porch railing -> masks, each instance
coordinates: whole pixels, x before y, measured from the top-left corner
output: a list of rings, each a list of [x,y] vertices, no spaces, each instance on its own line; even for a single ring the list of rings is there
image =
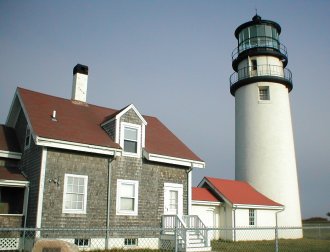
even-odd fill
[[[182,218],[176,215],[166,215],[162,216],[162,222],[165,234],[173,234],[173,230],[180,239],[182,239],[183,245],[184,243],[186,247],[189,247],[189,232],[199,236],[203,239],[205,247],[206,246],[210,246],[210,242],[208,238],[208,232],[207,228],[197,215],[183,215]],[[165,231],[168,230],[170,231]]]
[[[203,238],[205,247],[206,246],[210,246],[208,236],[208,231],[206,226],[205,225],[197,215],[184,215],[182,218],[188,229],[193,229]]]

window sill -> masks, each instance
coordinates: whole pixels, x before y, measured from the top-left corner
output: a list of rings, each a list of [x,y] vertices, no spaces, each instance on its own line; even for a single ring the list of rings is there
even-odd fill
[[[76,215],[74,214],[81,215],[86,215],[86,211],[71,211],[65,210],[67,211],[62,211],[63,214],[69,214]]]
[[[118,211],[117,210],[116,215],[121,216],[138,216],[138,213],[136,212],[128,212]]]
[[[259,100],[258,103],[261,104],[271,104],[271,101],[269,100]]]

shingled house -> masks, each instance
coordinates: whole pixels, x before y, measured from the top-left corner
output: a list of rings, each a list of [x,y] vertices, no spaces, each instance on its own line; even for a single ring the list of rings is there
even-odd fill
[[[193,168],[204,168],[206,164],[181,141],[156,117],[142,115],[133,104],[127,106],[119,110],[97,106],[86,102],[88,71],[87,66],[77,65],[73,71],[72,99],[65,99],[17,87],[5,125],[0,128],[15,137],[16,144],[9,152],[16,153],[11,165],[1,160],[0,167],[0,185],[2,193],[14,193],[3,188],[3,181],[13,180],[13,176],[9,169],[13,170],[19,178],[15,180],[22,189],[30,188],[17,193],[20,212],[25,217],[22,225],[35,228],[76,228],[142,227],[161,227],[163,216],[177,216],[188,215],[191,198],[191,172]],[[93,238],[84,237],[87,246]],[[0,147],[8,148],[0,140]],[[72,242],[82,237],[72,237]],[[122,237],[123,247],[127,241]],[[138,237],[131,242],[137,244]],[[5,134],[0,134],[0,138],[4,138]]]

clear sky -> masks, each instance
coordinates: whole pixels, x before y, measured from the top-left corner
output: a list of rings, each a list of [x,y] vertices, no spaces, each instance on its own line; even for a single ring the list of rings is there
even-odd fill
[[[132,102],[142,114],[156,116],[207,163],[206,169],[193,171],[194,186],[205,176],[234,179],[234,98],[229,91],[229,76],[233,71],[231,67],[231,52],[238,45],[233,32],[241,24],[251,20],[257,11],[262,18],[278,22],[282,26],[281,42],[287,47],[289,59],[288,68],[292,71],[294,87],[290,96],[300,187],[302,214],[304,218],[315,216],[324,217],[330,210],[330,120],[329,116],[330,76],[330,1],[315,0],[311,1],[217,1],[213,0],[115,1],[60,1],[34,1],[0,0],[0,123],[4,124],[17,86],[65,98],[71,98],[72,70],[77,63],[89,65],[89,76],[87,102],[119,110]]]

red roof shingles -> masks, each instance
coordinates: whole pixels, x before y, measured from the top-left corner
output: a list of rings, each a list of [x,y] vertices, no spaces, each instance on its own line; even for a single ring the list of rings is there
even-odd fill
[[[192,200],[199,201],[206,201],[215,202],[219,202],[219,201],[209,190],[205,188],[193,187],[192,190]]]
[[[228,200],[233,204],[261,205],[268,206],[283,206],[275,201],[273,201],[257,191],[250,185],[247,182],[231,180],[222,179],[209,177],[205,177],[205,180],[209,182],[214,188]]]
[[[194,160],[199,161],[203,161],[195,154],[179,139],[163,124],[155,117],[145,116],[147,122],[146,131],[146,150],[151,153],[174,157],[182,157],[186,159]]]
[[[23,181],[27,181],[27,179],[23,176],[18,168],[16,168],[12,167],[12,168],[0,166],[0,180],[10,180]]]
[[[18,88],[18,92],[23,102],[29,118],[31,122],[33,130],[37,136],[53,139],[114,148],[122,148],[110,138],[100,125],[107,119],[112,117],[118,113],[118,110],[97,106],[90,104],[77,102],[32,91],[21,88]],[[146,131],[146,150],[151,153],[192,160],[203,161],[195,154],[155,117],[144,116],[147,122]],[[51,116],[55,109],[57,121],[53,121]]]
[[[38,136],[46,138],[66,141],[114,148],[120,148],[120,146],[114,142],[100,126],[100,125],[104,120],[104,118],[117,111],[84,103],[80,103],[65,99],[44,94],[20,88],[17,89],[23,102],[34,132]],[[56,117],[57,121],[52,120],[51,116],[54,110],[56,111]]]
[[[4,151],[13,152],[20,152],[20,150],[16,135],[14,129],[6,126],[4,125],[0,125],[0,150]]]

